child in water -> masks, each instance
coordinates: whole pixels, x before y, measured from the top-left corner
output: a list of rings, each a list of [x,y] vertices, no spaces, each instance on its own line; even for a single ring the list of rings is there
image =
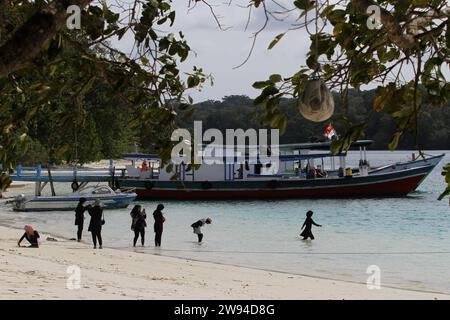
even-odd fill
[[[299,235],[303,237],[302,241],[303,240],[307,240],[309,238],[314,239],[314,237],[311,231],[312,225],[319,226],[317,227],[322,227],[322,225],[317,224],[313,221],[312,217],[313,213],[311,210],[306,213],[306,218],[304,223],[302,227],[302,229],[304,228],[303,232]]]
[[[212,220],[211,218],[205,218],[207,219],[203,219],[199,220],[191,225],[192,228],[194,233],[197,234],[198,238],[198,243],[201,243],[203,238],[203,234],[200,228],[206,224],[211,224]]]

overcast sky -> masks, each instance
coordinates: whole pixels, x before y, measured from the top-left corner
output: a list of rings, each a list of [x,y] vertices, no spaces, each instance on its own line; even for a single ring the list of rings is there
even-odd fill
[[[248,14],[248,10],[237,5],[248,3],[248,1],[235,1],[229,6],[220,1],[214,2],[222,4],[214,9],[222,16],[221,21],[225,27],[230,28],[225,31],[220,30],[207,6],[200,4],[189,12],[185,1],[175,1],[173,5],[177,13],[175,29],[182,29],[189,44],[196,54],[191,56],[185,66],[187,71],[194,65],[202,67],[204,71],[214,77],[214,86],[207,85],[201,92],[190,92],[196,101],[211,99],[220,99],[227,95],[243,94],[255,97],[259,92],[251,87],[254,81],[266,80],[270,74],[277,73],[288,76],[296,72],[300,66],[305,64],[306,55],[309,45],[309,37],[306,32],[293,32],[289,34],[271,50],[266,49],[275,36],[287,29],[288,24],[279,22],[273,20],[258,39],[253,53],[249,61],[239,69],[232,69],[244,61],[248,54],[252,43],[252,35],[264,22],[262,11],[258,10],[252,14],[251,22],[247,31],[245,29]]]
[[[198,102],[210,99],[218,100],[228,95],[247,95],[253,98],[257,96],[259,91],[252,88],[254,81],[265,80],[273,73],[278,73],[286,77],[290,76],[305,65],[306,57],[310,43],[308,33],[303,29],[290,32],[271,50],[266,49],[276,35],[286,31],[295,20],[299,11],[296,10],[282,22],[271,19],[269,24],[259,36],[250,59],[242,67],[234,69],[246,59],[251,46],[253,33],[261,27],[265,20],[261,9],[253,10],[247,32],[245,28],[249,10],[243,6],[248,4],[248,0],[234,0],[229,4],[230,0],[209,0],[223,25],[227,29],[223,31],[219,29],[209,8],[201,2],[194,8],[188,10],[188,0],[174,0],[172,6],[176,13],[176,21],[173,27],[165,30],[174,33],[182,30],[191,48],[194,52],[181,66],[181,70],[188,72],[192,70],[192,66],[202,67],[206,74],[211,74],[214,79],[214,85],[207,84],[201,91],[189,90],[189,94]],[[116,46],[126,52],[133,46],[133,39],[129,33]],[[403,73],[408,81],[412,76],[412,71],[406,67]],[[277,2],[292,8],[292,0],[278,0]],[[378,84],[371,84],[361,89],[373,89]],[[449,70],[443,70],[446,76],[450,75]]]

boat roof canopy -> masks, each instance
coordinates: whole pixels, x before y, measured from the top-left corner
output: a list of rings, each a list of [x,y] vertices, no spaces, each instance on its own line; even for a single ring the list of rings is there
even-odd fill
[[[330,150],[332,141],[326,141],[324,142],[298,143],[286,144],[279,144],[278,147],[281,150]],[[247,150],[254,150],[260,147],[257,145],[238,145],[234,146],[220,145],[219,145],[213,147],[221,147],[224,149],[230,148],[228,149]],[[359,140],[352,143],[350,149],[356,149],[360,147],[366,147],[373,144],[374,140]],[[201,146],[204,148],[210,146],[210,144],[202,144]],[[272,148],[275,146],[271,146]]]
[[[284,144],[280,144],[280,149],[302,150],[329,150],[331,146],[332,141],[328,141],[326,142],[302,143]],[[366,147],[371,145],[375,141],[371,140],[359,140],[354,142],[353,142],[350,149],[355,149],[361,147]]]
[[[326,142],[301,143],[285,144],[281,144],[278,146],[280,150],[292,150],[290,151],[299,150],[329,150],[331,146],[331,140]],[[128,160],[160,160],[159,156],[155,154],[137,153],[124,153],[122,155],[123,159]],[[312,158],[317,158],[337,156],[345,155],[345,153],[336,155],[328,154],[301,155],[303,156],[295,155],[290,155],[285,159],[290,158],[292,160],[300,160]],[[371,140],[359,140],[352,143],[350,149],[357,149],[361,147],[366,147],[371,145],[375,141]],[[237,149],[248,149],[257,149],[257,146],[237,146]],[[203,145],[204,148],[209,145]],[[227,146],[222,146],[225,148]]]
[[[160,160],[160,158],[159,156],[155,154],[137,153],[123,153],[122,156],[123,159],[128,160]]]
[[[287,162],[303,160],[316,159],[346,156],[346,153],[333,154],[331,153],[324,153],[320,154],[308,154],[300,155],[298,154],[280,155],[279,158],[281,162]]]

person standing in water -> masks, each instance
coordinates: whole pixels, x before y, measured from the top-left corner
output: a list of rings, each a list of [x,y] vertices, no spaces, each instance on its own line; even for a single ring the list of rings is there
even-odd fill
[[[205,218],[207,219],[203,219],[199,220],[191,225],[192,228],[194,233],[197,234],[198,238],[198,243],[201,243],[203,238],[203,234],[200,228],[206,224],[211,224],[212,221],[211,218]]]
[[[77,241],[80,242],[82,238],[82,234],[84,223],[84,218],[85,220],[84,212],[91,206],[83,206],[86,202],[86,198],[83,197],[79,199],[79,202],[75,210],[75,225],[78,227],[77,232]]]
[[[154,224],[155,240],[155,244],[156,248],[161,246],[161,241],[163,230],[163,224],[165,220],[162,210],[164,209],[164,205],[162,204],[158,204],[157,209],[153,212],[153,216],[155,221]]]
[[[306,218],[302,227],[302,229],[304,228],[303,232],[299,235],[303,237],[302,241],[303,240],[309,239],[310,237],[312,241],[314,238],[314,237],[311,230],[312,229],[312,225],[314,225],[318,227],[322,227],[322,225],[320,225],[314,222],[312,218],[313,213],[311,210],[307,212],[306,217]]]
[[[147,227],[146,218],[146,213],[144,208],[143,211],[141,205],[135,205],[130,214],[132,218],[132,224],[131,229],[134,231],[135,235],[133,242],[133,244],[134,248],[139,237],[139,234],[141,237],[141,242],[142,246],[144,246],[145,236],[145,228]]]
[[[93,206],[88,209],[88,212],[91,217],[89,226],[88,231],[90,231],[92,235],[93,245],[94,243],[94,249],[98,248],[97,247],[97,239],[99,244],[99,249],[102,249],[102,239],[101,235],[102,225],[104,224],[103,215],[103,210],[100,205],[100,201],[96,199]]]
[[[18,243],[19,248],[21,246],[21,242],[25,239],[30,243],[30,246],[28,247],[33,247],[38,248],[39,246],[39,241],[38,241],[40,237],[39,233],[32,228],[32,226],[28,225],[27,224],[24,228],[25,232],[19,240]]]

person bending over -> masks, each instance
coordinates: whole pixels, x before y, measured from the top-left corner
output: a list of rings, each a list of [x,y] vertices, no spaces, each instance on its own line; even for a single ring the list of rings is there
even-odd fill
[[[211,224],[212,221],[211,218],[205,218],[207,219],[203,219],[199,220],[191,225],[192,228],[194,233],[197,234],[198,238],[198,242],[201,243],[203,238],[203,234],[200,228],[206,224]]]

